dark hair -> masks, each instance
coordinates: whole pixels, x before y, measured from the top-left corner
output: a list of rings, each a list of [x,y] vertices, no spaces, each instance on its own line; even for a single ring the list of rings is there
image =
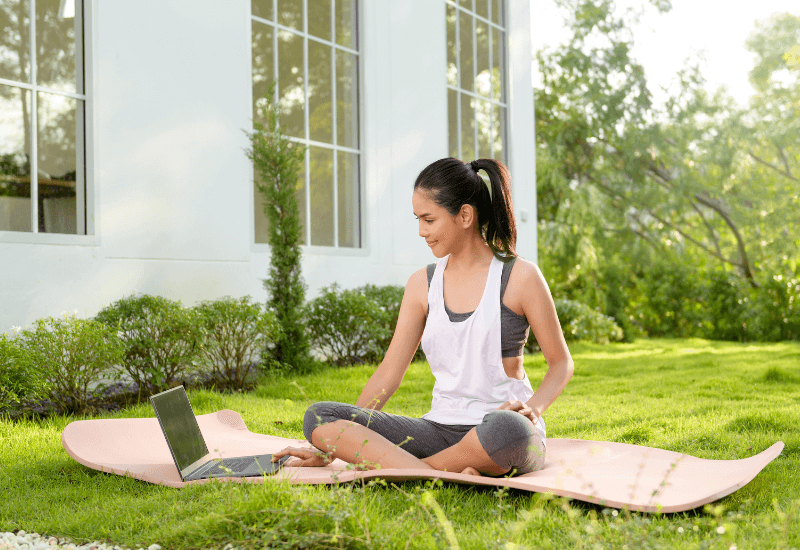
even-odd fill
[[[455,158],[445,158],[434,162],[422,170],[415,181],[414,190],[423,189],[434,203],[445,209],[452,216],[456,216],[464,204],[469,204],[476,210],[479,230],[495,256],[505,263],[516,257],[516,227],[510,188],[510,175],[507,167],[498,160],[486,158],[478,159],[469,163],[465,163]],[[489,177],[491,188],[491,195],[486,184],[477,171],[485,170]]]

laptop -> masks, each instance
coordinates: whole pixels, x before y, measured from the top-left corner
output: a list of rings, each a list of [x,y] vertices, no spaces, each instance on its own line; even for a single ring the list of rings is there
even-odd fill
[[[149,397],[171,452],[173,459],[183,481],[224,477],[250,477],[275,474],[291,456],[287,455],[275,462],[271,462],[272,454],[233,457],[221,459],[210,454],[183,386],[179,386]]]

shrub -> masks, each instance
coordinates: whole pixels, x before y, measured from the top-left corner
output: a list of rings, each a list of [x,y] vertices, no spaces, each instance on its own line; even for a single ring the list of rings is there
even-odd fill
[[[705,328],[703,336],[709,339],[721,340],[744,341],[747,337],[746,333],[745,314],[748,304],[749,288],[741,278],[722,270],[714,270],[708,275],[704,293],[705,314],[703,324]]]
[[[214,376],[221,386],[236,390],[250,389],[254,383],[256,371],[253,367],[254,362],[258,362],[268,340],[272,340],[281,330],[274,313],[265,311],[261,304],[252,302],[250,295],[239,299],[227,297],[214,301],[205,301],[195,306],[202,324],[205,336],[200,361]]]
[[[115,329],[125,345],[123,368],[139,387],[159,391],[167,389],[192,368],[200,350],[202,332],[197,312],[189,308],[183,308],[180,302],[157,296],[141,295],[124,298],[101,310],[95,319]]]
[[[0,414],[20,404],[21,400],[42,398],[47,394],[49,387],[30,355],[20,344],[16,338],[10,338],[3,332],[0,336]]]
[[[268,219],[270,255],[270,277],[262,282],[268,294],[267,310],[275,312],[282,330],[272,348],[263,350],[270,363],[303,370],[314,363],[309,353],[310,343],[301,315],[305,299],[306,286],[301,275],[301,245],[304,241],[302,224],[295,195],[298,180],[304,164],[305,147],[291,141],[282,132],[279,124],[280,108],[275,99],[275,84],[273,81],[266,96],[259,99],[258,117],[254,118],[252,134],[245,130],[252,148],[245,151],[248,158],[252,160],[256,177],[256,186],[263,197],[264,211]]]
[[[612,341],[618,342],[623,339],[623,330],[615,323],[613,318],[605,315],[577,301],[564,299],[555,299],[555,304],[564,337],[566,341],[584,340],[603,344],[607,344]],[[531,352],[540,350],[533,331],[531,329],[525,346],[527,351]]]
[[[375,312],[380,318],[375,321],[388,331],[385,337],[376,337],[377,353],[367,353],[363,358],[366,362],[378,364],[383,360],[394,335],[405,290],[401,285],[392,285],[378,286],[367,284],[354,290],[364,294],[366,298],[373,300],[381,313]],[[420,345],[411,360],[412,362],[426,359]]]
[[[747,335],[751,340],[762,341],[800,340],[800,287],[800,278],[786,277],[782,275],[774,275],[763,283],[761,287],[751,292],[751,306],[744,315]]]
[[[338,366],[351,365],[358,359],[365,357],[378,357],[386,351],[378,345],[392,336],[388,321],[390,314],[375,299],[367,297],[366,292],[359,290],[344,290],[339,293],[336,282],[321,289],[321,295],[306,304],[304,314],[311,342],[324,353],[330,362]]]
[[[21,345],[29,355],[49,387],[51,401],[64,412],[79,412],[86,409],[91,396],[90,385],[109,377],[115,366],[121,360],[124,347],[112,329],[96,321],[79,319],[73,314],[65,314],[63,319],[49,318],[36,320],[33,330],[23,330],[21,336]]]
[[[650,336],[686,337],[701,336],[703,332],[703,322],[706,317],[703,304],[704,284],[696,269],[691,266],[675,262],[658,262],[648,267],[638,282],[643,300],[637,321]]]

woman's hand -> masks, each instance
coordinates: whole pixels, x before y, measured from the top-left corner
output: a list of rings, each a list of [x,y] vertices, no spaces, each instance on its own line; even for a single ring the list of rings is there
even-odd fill
[[[302,459],[299,463],[296,460],[288,461],[283,465],[294,467],[319,467],[327,465],[330,461],[322,452],[316,449],[292,447],[288,447],[278,452],[274,453],[271,462],[275,462],[282,457],[288,455]]]
[[[517,412],[528,418],[531,422],[535,424],[538,419],[535,415],[532,409],[525,404],[518,400],[511,401],[507,401],[496,410],[509,410]]]

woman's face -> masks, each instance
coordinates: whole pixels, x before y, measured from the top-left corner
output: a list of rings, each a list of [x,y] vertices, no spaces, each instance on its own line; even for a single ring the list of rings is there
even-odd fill
[[[436,257],[444,257],[454,242],[465,231],[455,223],[459,216],[454,219],[447,211],[428,198],[424,191],[416,190],[413,194],[412,199],[413,211],[419,222],[419,235],[425,239]]]

